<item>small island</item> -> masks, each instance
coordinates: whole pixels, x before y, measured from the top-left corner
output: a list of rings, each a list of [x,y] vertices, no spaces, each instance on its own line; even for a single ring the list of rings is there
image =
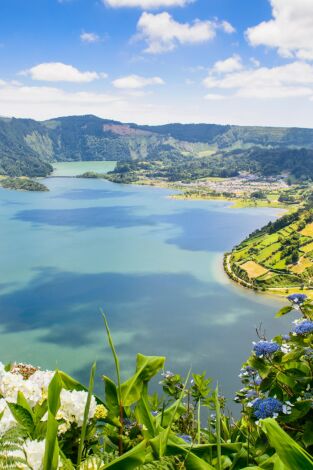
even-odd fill
[[[3,188],[8,189],[23,191],[45,192],[50,190],[45,185],[36,180],[26,177],[2,177],[0,180],[0,184]]]

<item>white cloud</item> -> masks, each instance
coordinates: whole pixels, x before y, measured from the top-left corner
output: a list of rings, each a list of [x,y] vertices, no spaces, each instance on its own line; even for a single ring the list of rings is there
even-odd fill
[[[100,37],[95,33],[91,32],[82,32],[80,36],[81,41],[85,43],[95,43],[100,41]]]
[[[121,77],[117,79],[112,82],[115,88],[124,89],[139,89],[152,85],[163,85],[164,81],[159,77],[152,77],[148,78],[136,75],[128,75],[130,76]]]
[[[146,41],[148,46],[144,51],[148,53],[155,54],[166,52],[175,49],[178,44],[200,44],[211,40],[215,37],[217,29],[222,29],[225,33],[230,33],[234,31],[233,27],[228,22],[208,21],[204,21],[196,20],[192,23],[180,23],[174,20],[172,16],[166,12],[154,14],[143,12],[137,24],[138,33],[137,38]]]
[[[126,7],[138,7],[144,9],[151,9],[163,7],[175,7],[179,6],[180,7],[184,6],[188,3],[190,3],[195,0],[102,0],[107,5],[115,8]]]
[[[289,64],[270,68],[266,67],[247,69],[237,72],[228,73],[222,76],[212,71],[209,74],[204,81],[204,85],[210,89],[217,89],[232,90],[235,96],[254,98],[278,98],[308,96],[313,96],[313,66],[300,61],[296,61]]]
[[[126,95],[121,93],[81,92],[65,91],[58,87],[14,85],[10,82],[1,81],[0,90],[0,103],[1,115],[41,119],[46,119],[58,116],[93,114],[106,118],[127,122],[136,122],[144,124],[158,124],[172,122],[201,122],[248,125],[272,125],[306,127],[313,122],[313,103],[309,99],[301,97],[285,98],[281,100],[278,107],[275,100],[246,99],[231,94],[225,99],[208,96],[206,100],[194,93],[195,87],[189,88],[182,101],[181,95],[169,94],[163,101],[159,95],[154,94],[142,96],[142,90],[134,90]],[[219,94],[212,90],[211,95]]]
[[[234,56],[228,58],[224,60],[217,61],[213,66],[213,70],[220,73],[225,73],[237,71],[242,69],[243,67],[240,56],[236,54],[232,55]]]
[[[105,77],[96,72],[91,72],[89,71],[83,72],[74,67],[73,66],[58,62],[51,62],[49,63],[42,63],[35,66],[25,71],[21,72],[22,75],[30,76],[33,80],[55,82],[67,82],[86,83]]]
[[[313,42],[312,38],[313,24],[313,0],[270,0],[273,18],[268,21],[264,21],[254,27],[250,27],[246,32],[247,38],[251,45],[255,46],[262,45],[278,49],[279,54],[284,57],[290,57],[295,56],[301,59],[309,60],[313,60]]]
[[[207,94],[206,96],[205,94],[205,99],[208,100],[215,101],[224,100],[225,98],[225,96],[220,94]]]

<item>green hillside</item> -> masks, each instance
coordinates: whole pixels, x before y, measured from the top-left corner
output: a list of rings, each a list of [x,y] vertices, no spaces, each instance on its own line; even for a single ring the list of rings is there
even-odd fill
[[[203,124],[171,124],[159,126],[142,126],[132,123],[128,124],[87,115],[58,118],[40,122],[30,119],[0,118],[0,174],[12,176],[45,176],[52,171],[51,163],[57,161],[113,160],[123,162],[159,161],[166,162],[165,168],[171,179],[177,179],[171,175],[178,167],[181,174],[192,172],[194,166],[197,174],[201,174],[212,175],[232,176],[241,171],[256,171],[262,174],[275,174],[286,171],[297,178],[308,177],[313,178],[313,129],[272,128]]]
[[[246,286],[260,290],[298,288],[311,288],[313,277],[313,208],[301,208],[295,212],[285,215],[261,229],[253,233],[245,240],[233,249],[230,254],[225,255],[225,268],[230,277]]]

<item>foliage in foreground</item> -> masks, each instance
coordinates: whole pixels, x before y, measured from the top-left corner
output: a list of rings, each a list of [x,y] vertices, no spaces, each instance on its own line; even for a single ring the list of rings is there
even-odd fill
[[[184,380],[180,375],[164,370],[165,357],[137,355],[136,373],[125,382],[121,382],[120,365],[106,319],[105,325],[116,369],[116,382],[103,375],[105,394],[103,398],[94,396],[93,391],[96,366],[92,366],[88,389],[61,371],[41,371],[29,365],[19,364],[0,367],[0,469],[57,470],[92,469],[191,470],[254,469],[277,470],[313,469],[312,390],[312,372],[313,306],[302,293],[289,296],[291,304],[280,311],[278,317],[296,309],[301,315],[288,335],[278,336],[269,341],[261,335],[240,375],[244,386],[234,399],[242,404],[242,418],[235,420],[225,412],[225,400],[219,393],[217,386],[214,390],[206,374],[188,374]],[[149,382],[162,370],[162,396],[150,395],[148,389]]]

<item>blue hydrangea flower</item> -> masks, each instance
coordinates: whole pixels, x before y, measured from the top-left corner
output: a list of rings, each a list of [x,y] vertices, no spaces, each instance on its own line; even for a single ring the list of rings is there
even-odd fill
[[[290,336],[287,334],[285,335],[283,335],[282,338],[284,341],[289,341],[290,340]]]
[[[256,355],[256,356],[261,357],[270,355],[274,353],[280,349],[280,346],[275,342],[262,340],[257,343],[252,343],[254,344],[254,348],[253,349]]]
[[[191,444],[192,442],[192,437],[190,435],[182,434],[183,435],[178,435],[178,437],[184,440],[187,444]]]
[[[302,304],[307,298],[308,297],[304,294],[299,293],[297,294],[292,294],[287,297],[288,300],[293,303],[298,304]]]
[[[278,414],[283,412],[283,404],[280,400],[271,397],[263,399],[259,398],[255,400],[252,403],[253,412],[254,416],[258,419],[263,419],[271,417],[276,417]]]
[[[304,320],[296,325],[293,331],[298,335],[304,335],[309,334],[313,332],[313,321],[309,320]]]

